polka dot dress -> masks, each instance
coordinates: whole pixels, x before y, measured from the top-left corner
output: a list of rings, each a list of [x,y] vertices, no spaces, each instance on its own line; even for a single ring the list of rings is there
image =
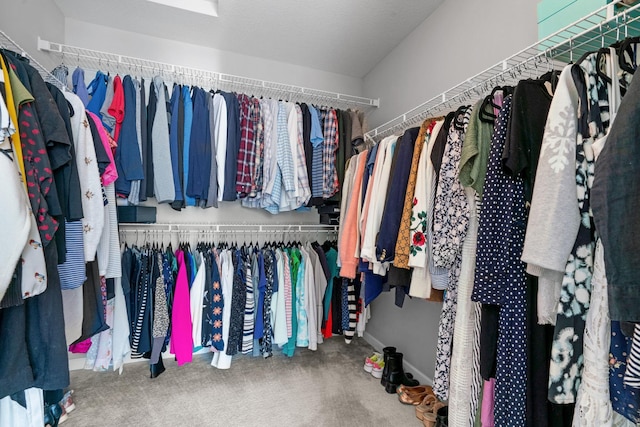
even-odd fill
[[[524,187],[522,178],[505,175],[502,166],[502,156],[506,140],[508,118],[512,103],[512,96],[507,96],[495,124],[486,179],[483,189],[482,207],[479,226],[475,281],[472,300],[486,304],[500,305],[496,367],[495,404],[494,413],[496,426],[506,426],[517,427],[526,425],[526,368],[527,364],[526,331],[526,287],[525,264],[520,260],[523,250],[526,219]]]
[[[625,337],[621,330],[620,322],[616,321],[611,321],[611,338],[609,366],[609,387],[610,397],[614,411],[620,414],[633,423],[640,421],[639,413],[640,397],[640,391],[636,389],[626,386],[623,381],[624,375],[627,368],[627,360],[632,345],[632,341],[631,337]]]

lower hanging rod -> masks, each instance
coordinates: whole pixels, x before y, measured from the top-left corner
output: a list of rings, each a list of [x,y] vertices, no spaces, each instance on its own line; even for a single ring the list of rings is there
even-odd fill
[[[148,230],[159,231],[166,231],[170,232],[175,231],[208,232],[221,232],[238,231],[268,233],[280,233],[284,232],[303,233],[332,232],[338,232],[339,226],[335,225],[311,224],[299,224],[295,225],[283,224],[186,224],[164,223],[119,223],[120,231],[144,231]]]

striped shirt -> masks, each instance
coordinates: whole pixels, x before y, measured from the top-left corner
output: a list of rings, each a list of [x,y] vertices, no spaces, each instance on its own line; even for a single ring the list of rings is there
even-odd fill
[[[332,109],[323,112],[324,120],[324,134],[323,161],[323,198],[327,199],[332,197],[338,190],[339,186],[336,165],[336,153],[339,147],[339,142],[337,130],[337,118],[336,111]]]
[[[244,314],[243,334],[242,343],[242,354],[251,354],[253,351],[253,337],[255,320],[254,316],[255,304],[252,268],[252,264],[249,256],[247,260],[243,258],[243,263],[245,264],[246,274],[245,278],[246,290],[246,296]]]
[[[86,279],[86,274],[84,250],[83,229],[82,221],[65,222],[65,234],[66,260],[64,263],[57,266],[61,284],[61,289],[66,290],[74,289],[82,286]]]
[[[311,190],[310,188],[303,141],[303,118],[302,111],[299,105],[295,104],[295,110],[297,117],[297,145],[296,149],[297,161],[297,175],[298,179],[297,186],[297,206],[305,206],[311,197]]]
[[[627,366],[624,377],[624,384],[629,387],[640,389],[640,324],[635,324],[634,331],[633,341],[630,354],[627,361]]]
[[[295,175],[293,158],[290,146],[288,131],[288,120],[287,109],[283,102],[279,102],[277,123],[278,125],[277,155],[278,167],[281,171],[283,186],[287,192],[294,192],[296,184],[294,180]]]
[[[324,140],[322,132],[322,127],[320,123],[320,117],[318,111],[313,106],[309,105],[309,112],[310,110],[312,124],[311,129],[311,143],[313,148],[312,157],[312,196],[314,197],[321,198],[323,193],[323,162]]]
[[[284,270],[282,273],[284,276],[284,284],[285,306],[286,319],[287,333],[287,337],[291,338],[293,333],[292,318],[292,288],[291,275],[290,262],[289,255],[284,251],[282,251],[283,257]]]

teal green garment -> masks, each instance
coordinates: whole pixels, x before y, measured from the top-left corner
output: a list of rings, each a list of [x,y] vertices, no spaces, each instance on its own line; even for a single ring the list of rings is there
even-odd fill
[[[306,264],[302,255],[301,258],[298,270],[295,302],[296,302],[297,321],[298,329],[297,327],[296,347],[309,347],[309,335],[308,314],[305,308],[305,300],[307,297],[305,290],[304,277],[306,268]]]
[[[476,190],[477,194],[482,198],[484,182],[487,172],[489,153],[494,124],[481,121],[479,116],[483,100],[483,98],[474,105],[462,148],[460,163],[459,179],[462,185],[466,187],[471,187]],[[493,115],[493,107],[489,104],[490,112]],[[489,112],[485,108],[485,112]]]
[[[332,297],[333,289],[333,283],[334,279],[338,276],[338,268],[337,263],[338,253],[335,249],[331,248],[325,254],[329,270],[330,276],[328,280],[323,303],[324,313],[323,319],[325,320],[329,318],[329,314]]]
[[[297,285],[298,271],[300,264],[300,252],[294,248],[287,248],[286,251],[289,256],[291,283],[292,288],[291,292],[292,320],[291,318],[292,327],[292,335],[284,346],[283,351],[284,354],[289,357],[293,357],[295,352],[298,326],[296,304],[296,289]]]
[[[176,275],[177,277],[178,267],[177,258],[176,258],[172,249],[168,251],[167,252],[167,256],[169,259],[169,261],[171,268],[172,273],[175,279]]]
[[[198,265],[197,265],[195,253],[189,255],[189,261],[191,262],[192,268],[192,278],[190,281],[190,288],[192,286],[198,271]],[[203,347],[202,347],[201,343],[194,343],[193,353],[200,351]],[[204,263],[204,259],[201,268],[205,268]]]

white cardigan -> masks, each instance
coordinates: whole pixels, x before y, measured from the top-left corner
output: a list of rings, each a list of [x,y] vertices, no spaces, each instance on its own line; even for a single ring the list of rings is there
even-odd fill
[[[371,190],[371,198],[368,210],[365,234],[360,253],[361,258],[369,261],[373,268],[374,273],[380,275],[384,275],[388,266],[388,262],[383,264],[377,261],[375,244],[381,222],[384,209],[386,192],[389,182],[390,172],[395,142],[398,138],[396,135],[385,138],[381,141],[378,153],[376,157],[376,163],[382,161],[381,167],[376,167],[376,173]]]

